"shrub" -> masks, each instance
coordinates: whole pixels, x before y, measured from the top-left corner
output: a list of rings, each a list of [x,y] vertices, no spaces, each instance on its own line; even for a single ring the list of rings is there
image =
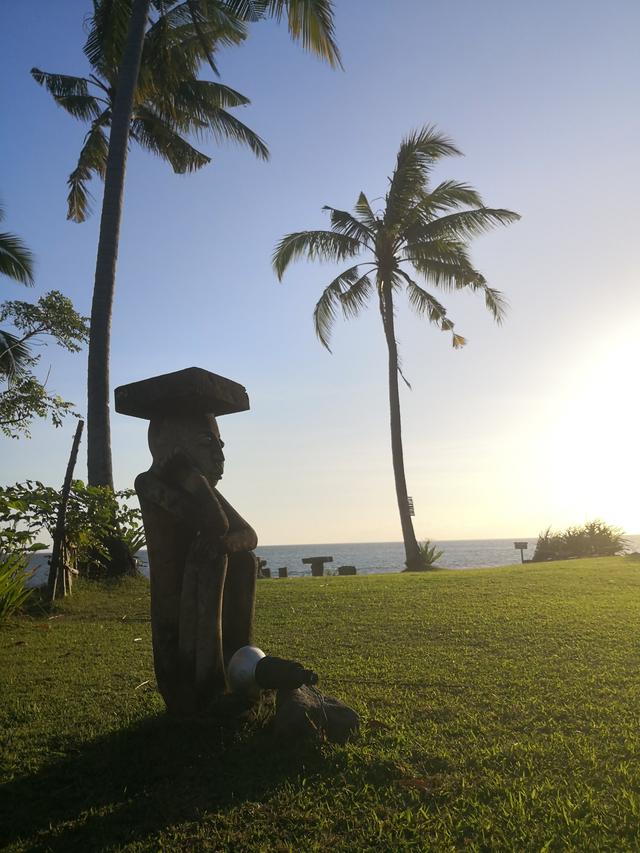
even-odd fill
[[[91,487],[76,479],[72,484],[67,507],[63,551],[68,565],[83,574],[97,576],[108,574],[110,564],[116,554],[121,564],[126,563],[130,569],[135,569],[134,555],[145,544],[140,510],[127,505],[127,500],[135,493],[130,490],[115,492],[106,487]],[[47,546],[34,544],[34,540],[44,532],[53,538],[61,495],[60,490],[30,480],[22,484],[0,488],[0,554],[14,553],[20,550],[35,550]]]
[[[0,622],[20,609],[33,592],[33,589],[26,588],[25,584],[32,572],[27,571],[27,557],[23,554],[18,553],[0,556]]]
[[[427,539],[423,542],[419,543],[419,549],[421,565],[416,569],[411,569],[407,568],[402,571],[406,572],[411,571],[426,571],[436,569],[435,563],[444,555],[444,551],[438,549],[438,547]]]
[[[581,557],[613,556],[624,552],[628,544],[621,529],[608,525],[600,520],[593,520],[581,526],[572,526],[561,532],[555,532],[548,528],[540,534],[533,557],[532,562],[567,559]]]

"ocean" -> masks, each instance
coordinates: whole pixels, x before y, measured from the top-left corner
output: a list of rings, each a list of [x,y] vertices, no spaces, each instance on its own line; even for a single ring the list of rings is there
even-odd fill
[[[333,560],[325,565],[325,571],[336,571],[340,565],[354,565],[359,574],[394,573],[404,569],[404,551],[402,542],[384,542],[380,543],[344,543],[259,546],[255,553],[263,560],[276,578],[280,567],[286,567],[290,577],[310,576],[310,566],[302,563],[303,557],[330,556]],[[516,540],[529,542],[524,559],[532,557],[538,536],[518,539],[445,540],[434,543],[445,552],[436,564],[444,568],[458,570],[504,566],[520,562],[520,552],[513,547]],[[46,581],[49,555],[44,551],[34,556],[31,567],[36,569],[29,585],[39,585]],[[640,535],[628,535],[629,550],[640,551]],[[148,576],[147,552],[143,550],[138,555],[143,573]]]

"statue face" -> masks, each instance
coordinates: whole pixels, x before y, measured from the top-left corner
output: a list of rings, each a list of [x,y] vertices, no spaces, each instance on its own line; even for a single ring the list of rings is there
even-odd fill
[[[215,417],[210,414],[200,414],[198,415],[168,416],[158,419],[152,419],[149,428],[149,445],[155,463],[161,464],[175,453],[183,453],[195,468],[205,477],[213,489],[223,474],[225,457],[222,450],[224,443],[221,439]]]
[[[222,450],[224,443],[221,439],[214,415],[204,415],[189,421],[188,426],[183,432],[182,437],[181,448],[191,460],[195,466],[205,477],[213,488],[223,475],[225,458]]]

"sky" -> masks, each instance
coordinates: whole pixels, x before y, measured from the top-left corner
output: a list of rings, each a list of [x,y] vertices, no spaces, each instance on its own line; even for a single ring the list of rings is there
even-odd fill
[[[285,26],[256,24],[244,46],[220,53],[221,80],[252,99],[237,114],[267,141],[272,155],[267,164],[231,144],[204,143],[214,162],[194,175],[176,176],[166,164],[133,147],[129,159],[112,331],[111,387],[195,364],[246,385],[252,411],[219,418],[228,463],[219,489],[257,530],[261,544],[397,541],[401,538],[391,462],[385,340],[375,306],[355,320],[336,322],[330,355],[313,335],[312,312],[320,293],[339,269],[329,264],[295,263],[279,284],[270,266],[274,245],[290,231],[329,227],[323,204],[350,210],[361,190],[381,205],[400,142],[412,130],[432,123],[451,137],[466,156],[439,161],[433,182],[452,177],[475,185],[488,205],[518,211],[523,220],[473,241],[472,259],[510,304],[506,322],[496,327],[479,296],[467,292],[440,295],[468,346],[453,351],[449,336],[415,316],[401,300],[396,320],[403,370],[413,389],[401,388],[405,463],[417,537],[437,539],[524,537],[598,517],[631,533],[640,533],[638,429],[640,352],[638,264],[640,92],[640,5],[634,0],[535,0],[335,0],[336,32],[345,70],[333,70],[289,40]],[[37,257],[36,288],[30,293],[7,279],[0,282],[1,299],[23,299],[59,288],[86,315],[90,310],[102,186],[94,184],[95,213],[84,225],[66,221],[66,182],[82,143],[85,128],[60,109],[29,75],[30,68],[81,75],[89,71],[82,50],[90,0],[27,0],[0,6],[0,196],[6,211],[5,229],[20,235]],[[61,429],[35,424],[31,440],[0,439],[1,483],[35,479],[61,485],[75,427],[69,419]],[[127,488],[150,463],[145,422],[111,413],[115,487]],[[42,375],[50,371],[49,387],[86,409],[86,352],[76,356],[42,347]],[[83,454],[76,474],[86,476]]]

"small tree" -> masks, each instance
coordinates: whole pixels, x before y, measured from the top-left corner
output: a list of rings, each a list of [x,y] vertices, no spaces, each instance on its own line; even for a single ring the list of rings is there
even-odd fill
[[[0,349],[0,410],[0,432],[9,437],[29,436],[31,423],[35,417],[49,420],[56,426],[60,426],[64,417],[72,410],[73,405],[47,389],[48,374],[43,380],[37,377],[35,371],[42,356],[31,351],[29,344],[47,336],[64,349],[71,352],[79,351],[88,338],[87,318],[80,316],[74,309],[70,300],[58,291],[51,291],[43,296],[34,304],[18,300],[8,301],[0,304],[0,323],[10,322],[12,332],[1,331],[3,345]]]

